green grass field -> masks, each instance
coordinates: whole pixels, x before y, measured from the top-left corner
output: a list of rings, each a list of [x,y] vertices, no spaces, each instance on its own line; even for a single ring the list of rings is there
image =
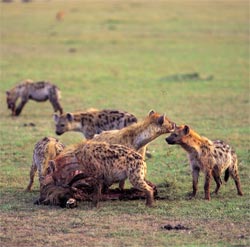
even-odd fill
[[[210,1],[206,0],[171,1],[123,0],[81,1],[33,1],[27,4],[17,0],[12,3],[0,3],[1,54],[0,111],[0,217],[1,222],[0,243],[1,247],[58,246],[242,246],[250,246],[250,168],[250,142],[249,19],[249,0]],[[180,147],[167,145],[164,135],[160,137],[148,146],[154,158],[147,160],[148,170],[147,179],[158,185],[159,194],[169,199],[157,201],[155,208],[146,208],[143,201],[119,201],[101,202],[100,209],[93,209],[90,202],[81,202],[78,208],[70,210],[53,207],[32,205],[40,193],[37,178],[32,193],[24,193],[29,180],[29,172],[34,144],[44,136],[55,136],[52,107],[48,102],[44,103],[28,102],[19,118],[11,117],[7,108],[5,91],[11,88],[18,82],[27,78],[35,80],[49,80],[58,85],[62,92],[62,104],[66,112],[82,110],[92,107],[101,109],[110,108],[125,110],[135,114],[139,119],[143,119],[151,109],[164,113],[178,124],[187,123],[199,133],[213,139],[223,139],[235,148],[240,160],[239,168],[244,196],[239,198],[232,178],[222,187],[218,196],[213,195],[210,202],[204,201],[203,178],[201,173],[198,196],[190,201],[187,195],[191,190],[191,176],[185,152]],[[74,132],[68,132],[58,138],[67,145],[81,141],[82,134]],[[189,230],[169,231],[161,228],[168,224],[185,226]],[[65,15],[62,21],[56,20],[57,11],[64,11]],[[184,79],[185,74],[198,73],[198,78]],[[28,126],[32,122],[36,126]]]

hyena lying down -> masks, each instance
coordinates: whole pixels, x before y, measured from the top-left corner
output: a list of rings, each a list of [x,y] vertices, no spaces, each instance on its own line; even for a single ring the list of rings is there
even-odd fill
[[[114,130],[106,131],[94,136],[93,141],[104,141],[113,144],[120,144],[128,147],[137,151],[145,158],[146,145],[158,137],[163,134],[168,133],[174,128],[174,123],[169,120],[166,116],[159,114],[152,110],[151,110],[146,118],[142,121],[133,124],[120,130]]]
[[[26,191],[30,191],[34,181],[34,177],[37,170],[38,170],[39,181],[41,182],[46,175],[49,160],[53,160],[65,147],[60,141],[55,138],[51,137],[45,137],[36,143],[33,153],[33,159],[32,164],[30,170],[30,181],[26,189]]]
[[[176,127],[172,134],[166,138],[167,144],[179,144],[188,154],[191,167],[192,171],[193,181],[193,192],[192,196],[196,196],[199,173],[202,170],[205,174],[205,182],[204,186],[205,194],[205,199],[210,200],[210,185],[211,177],[213,176],[217,186],[215,190],[216,195],[222,183],[220,176],[225,170],[225,181],[227,181],[230,175],[234,179],[238,193],[238,195],[243,195],[241,188],[239,176],[238,171],[237,158],[236,154],[230,146],[219,140],[213,141],[199,135],[189,127],[185,125],[181,125],[183,126]]]
[[[28,79],[28,80],[23,81],[14,87],[10,90],[6,92],[7,98],[7,102],[8,108],[12,111],[12,115],[14,116],[18,116],[21,112],[24,106],[30,99],[38,102],[42,102],[48,100],[49,100],[53,107],[55,112],[58,111],[62,114],[63,110],[59,102],[60,96],[60,92],[57,86],[54,85],[47,81],[45,81],[33,82],[33,81]],[[16,102],[19,97],[21,101],[17,107],[16,106]]]
[[[93,180],[98,182],[93,183],[97,188],[95,198],[99,198],[101,194],[102,186],[108,187],[117,182],[123,181],[128,177],[133,187],[144,192],[146,196],[146,206],[152,206],[154,201],[153,194],[153,188],[145,181],[146,171],[146,165],[141,155],[125,146],[114,144],[115,145],[102,142],[86,141],[66,149],[50,163],[55,167],[52,175],[55,186],[62,186],[70,184],[68,177],[72,177],[70,173],[76,171],[75,164],[79,165],[78,172],[88,177],[93,178]],[[57,201],[57,198],[51,198],[51,191],[47,193],[46,190],[41,189],[42,200],[38,201],[46,201],[50,197],[49,201],[53,203],[53,201]],[[68,169],[65,173],[60,172],[62,169],[66,169],[64,160],[66,159],[70,160],[66,165]],[[46,183],[42,186],[46,189]],[[60,167],[64,165],[64,168]],[[96,202],[99,199],[95,199]]]
[[[137,122],[137,118],[134,115],[127,112],[116,110],[90,110],[85,112],[69,113],[63,114],[59,117],[56,113],[54,116],[54,119],[56,127],[56,131],[55,131],[57,135],[61,135],[67,131],[75,131],[82,132],[86,139],[92,139],[95,134],[99,134],[103,131],[117,129],[121,129],[132,124]]]

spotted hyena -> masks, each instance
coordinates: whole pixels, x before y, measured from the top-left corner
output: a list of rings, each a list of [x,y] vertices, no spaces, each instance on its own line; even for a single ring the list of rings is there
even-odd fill
[[[137,118],[134,115],[127,112],[116,110],[91,110],[84,112],[70,113],[62,114],[60,117],[56,114],[54,115],[54,119],[56,127],[56,134],[60,135],[68,131],[75,131],[82,132],[86,139],[92,139],[95,135],[107,130],[120,129],[132,124],[133,123],[137,122]]]
[[[51,103],[53,107],[55,112],[59,111],[61,115],[63,113],[63,109],[61,106],[59,102],[60,96],[60,91],[57,86],[54,85],[47,81],[45,81],[33,82],[33,81],[28,79],[28,80],[23,81],[8,91],[6,92],[7,98],[7,104],[8,108],[12,111],[12,115],[14,116],[18,116],[21,112],[26,103],[31,99],[32,100],[39,102],[45,102],[43,101],[49,100]],[[20,102],[16,108],[16,103],[19,98],[20,98]]]
[[[215,192],[217,194],[220,187],[222,183],[220,176],[225,170],[225,182],[227,181],[230,175],[234,179],[237,189],[238,195],[243,195],[241,188],[239,174],[238,175],[237,155],[231,147],[220,140],[212,141],[206,138],[199,135],[187,125],[182,125],[176,128],[170,136],[166,138],[167,144],[179,144],[188,154],[192,172],[193,182],[193,192],[192,196],[196,196],[199,173],[201,171],[205,173],[205,182],[204,187],[205,195],[205,199],[210,200],[210,184],[212,175],[217,185],[216,187]]]
[[[33,155],[33,159],[32,164],[30,170],[30,181],[26,189],[26,191],[30,191],[34,181],[34,177],[37,170],[38,170],[38,174],[40,183],[46,175],[49,160],[53,160],[65,147],[60,141],[55,138],[51,137],[44,137],[44,138],[37,142],[34,148]]]
[[[120,130],[115,130],[105,131],[100,134],[94,136],[93,141],[103,142],[107,142],[111,144],[120,144],[128,147],[134,150],[139,152],[145,160],[146,147],[148,143],[149,143],[155,139],[159,136],[165,133],[168,133],[174,128],[175,124],[168,119],[165,115],[161,115],[152,110],[151,110],[146,118],[142,121],[133,124]],[[119,187],[123,191],[125,183],[125,179],[124,181],[120,181]]]
[[[79,164],[79,169],[82,174],[89,175],[92,177],[98,178],[102,185],[99,189],[98,195],[102,186],[109,188],[114,183],[124,181],[127,177],[135,189],[145,192],[146,198],[146,206],[152,206],[154,201],[153,194],[153,188],[145,181],[146,171],[146,164],[140,154],[129,148],[122,145],[114,144],[110,144],[103,142],[95,142],[91,140],[90,141],[86,141],[64,150],[60,155],[55,158],[53,162],[55,169],[53,173],[53,178],[57,181],[56,185],[60,186],[68,183],[65,176],[60,172],[61,170],[60,166],[66,163],[61,161],[66,158],[72,161],[67,165]]]
[[[133,124],[120,130],[114,130],[106,131],[94,136],[93,141],[104,141],[113,144],[119,144],[124,145],[137,151],[145,158],[146,145],[155,139],[159,136],[163,134],[168,133],[174,128],[174,123],[169,120],[165,115],[161,115],[153,110],[151,110],[146,118],[142,121]]]

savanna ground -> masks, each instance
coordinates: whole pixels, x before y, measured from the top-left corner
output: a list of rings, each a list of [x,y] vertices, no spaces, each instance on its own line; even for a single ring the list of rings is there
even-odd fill
[[[1,52],[0,113],[1,134],[0,145],[0,184],[1,188],[0,205],[1,226],[0,239],[1,246],[181,246],[250,246],[250,168],[249,128],[250,124],[249,106],[250,93],[249,76],[249,0],[215,1],[148,1],[144,0],[124,1],[119,0],[93,1],[33,1],[27,4],[17,0],[12,3],[0,3]],[[85,110],[89,107],[123,109],[135,114],[139,119],[143,119],[151,108],[165,114],[177,123],[186,123],[202,134],[212,139],[219,138],[228,142],[235,148],[240,160],[239,168],[244,197],[237,196],[233,180],[222,186],[219,196],[212,195],[211,202],[203,201],[203,175],[200,180],[197,198],[189,201],[187,195],[191,190],[191,177],[186,155],[180,147],[167,145],[163,136],[154,141],[150,146],[153,157],[147,161],[148,169],[147,179],[158,185],[159,194],[167,199],[157,201],[155,208],[146,208],[143,201],[118,201],[102,202],[99,209],[93,209],[89,202],[80,203],[79,207],[71,210],[52,207],[33,205],[33,201],[38,197],[39,191],[37,179],[32,193],[23,192],[28,182],[34,144],[44,136],[55,136],[52,115],[52,108],[48,102],[41,104],[30,102],[26,105],[20,117],[11,117],[6,105],[5,92],[19,81],[26,78],[37,80],[50,80],[59,86],[62,92],[62,103],[65,111]],[[71,132],[58,137],[67,145],[80,141],[82,137],[80,133]],[[169,224],[173,226],[180,224],[189,229],[166,231],[163,226]],[[65,14],[64,19],[60,21],[56,20],[56,13],[62,10]],[[185,78],[181,75],[199,73],[198,77]]]

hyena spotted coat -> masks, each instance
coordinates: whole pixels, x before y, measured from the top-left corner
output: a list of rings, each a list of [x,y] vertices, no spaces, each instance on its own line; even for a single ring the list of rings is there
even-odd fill
[[[8,91],[6,92],[7,100],[7,104],[8,108],[12,111],[12,115],[15,116],[21,115],[20,114],[22,110],[25,105],[30,99],[39,102],[43,102],[49,100],[52,105],[55,112],[59,111],[61,115],[63,113],[63,109],[59,102],[60,96],[60,91],[57,86],[47,81],[45,81],[33,82],[33,81],[28,79],[28,80],[23,81]],[[16,108],[16,103],[19,98],[20,98],[20,102]]]
[[[46,175],[47,169],[49,165],[48,164],[49,160],[53,160],[60,152],[62,152],[65,147],[64,144],[55,138],[51,137],[44,137],[44,138],[37,142],[34,147],[32,164],[30,170],[30,181],[26,189],[26,191],[30,191],[34,181],[34,177],[36,173],[37,169],[38,171],[38,175],[40,183]]]
[[[82,142],[72,147],[66,149],[58,156],[53,161],[55,169],[52,176],[55,178],[57,186],[67,184],[66,176],[60,172],[60,165],[66,165],[61,161],[66,158],[72,161],[68,165],[79,163],[79,170],[85,175],[91,174],[92,177],[100,178],[103,187],[109,187],[114,183],[124,181],[127,177],[135,189],[145,192],[146,198],[146,206],[152,206],[154,201],[153,194],[153,188],[145,181],[146,171],[146,165],[141,155],[133,150],[122,145],[114,144],[110,144],[103,142],[94,142],[93,140]],[[102,193],[100,186],[98,194]],[[66,172],[70,174],[70,169]]]
[[[145,158],[146,145],[151,142],[158,137],[163,134],[168,133],[174,128],[174,123],[169,120],[165,115],[161,115],[152,110],[151,110],[148,115],[144,120],[119,130],[114,130],[106,131],[94,136],[93,140],[102,142],[104,141],[113,144],[120,144],[128,147],[137,151]]]
[[[155,139],[159,136],[163,134],[168,133],[174,128],[175,124],[168,119],[165,115],[161,115],[151,110],[146,118],[142,121],[133,124],[120,130],[116,130],[106,131],[94,136],[93,141],[103,142],[107,142],[111,144],[120,144],[128,147],[138,152],[142,155],[143,159],[145,159],[146,148],[148,143],[149,143]],[[124,189],[125,182],[125,181],[120,181],[119,186],[120,190]]]
[[[225,170],[225,176],[224,178],[226,182],[230,176],[234,179],[238,194],[239,195],[243,195],[241,188],[239,175],[238,172],[238,165],[237,156],[234,150],[227,144],[220,140],[212,141],[206,138],[199,135],[187,125],[182,125],[176,128],[170,136],[166,138],[167,144],[177,144],[181,146],[188,154],[189,159],[192,172],[193,182],[193,192],[192,196],[196,196],[199,173],[201,171],[205,173],[205,182],[204,187],[205,195],[205,199],[210,200],[210,183],[212,176],[216,182],[216,186],[215,193],[217,194],[222,183],[220,176]]]
[[[107,110],[92,110],[84,112],[69,113],[63,114],[59,117],[56,113],[54,116],[54,119],[56,127],[56,135],[60,135],[68,131],[75,131],[82,132],[86,139],[92,139],[95,134],[99,134],[103,131],[117,129],[121,129],[132,124],[133,123],[137,122],[137,118],[134,115],[127,112],[116,110],[111,110],[105,109]]]

